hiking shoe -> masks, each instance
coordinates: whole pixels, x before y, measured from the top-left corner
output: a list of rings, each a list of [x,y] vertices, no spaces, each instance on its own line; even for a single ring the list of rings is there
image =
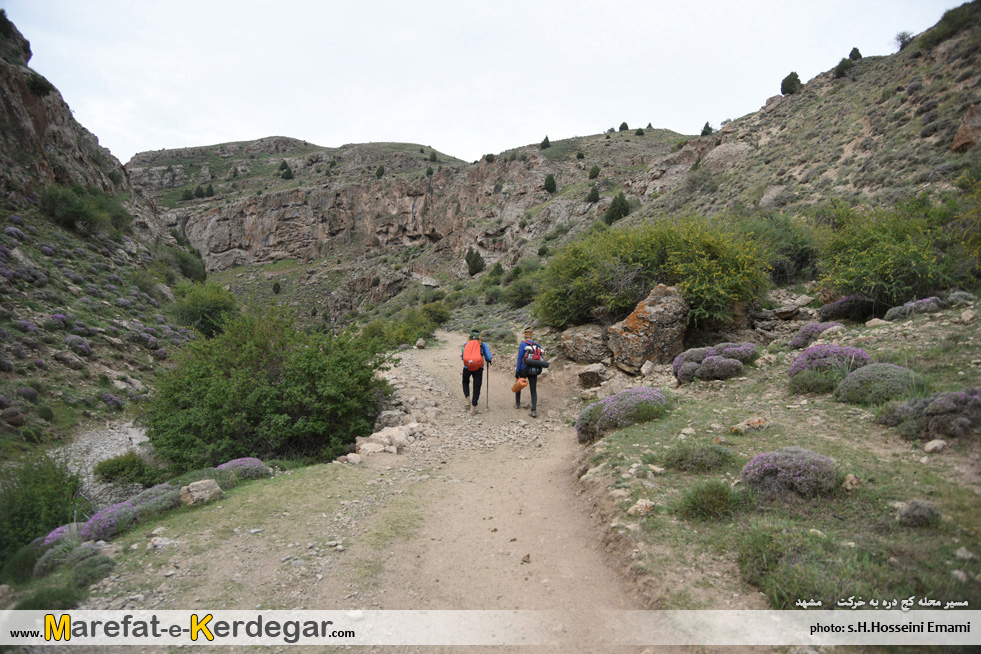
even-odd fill
[[[520,403],[519,401],[516,401],[514,405],[515,410],[516,409],[520,409],[521,408]]]
[[[477,409],[476,405],[472,405],[470,409],[470,415],[473,416],[477,414]]]
[[[471,403],[469,396],[465,396],[465,410],[470,410],[468,409],[472,406]]]
[[[537,418],[537,412],[536,410],[532,410],[530,413],[530,417],[535,418]]]

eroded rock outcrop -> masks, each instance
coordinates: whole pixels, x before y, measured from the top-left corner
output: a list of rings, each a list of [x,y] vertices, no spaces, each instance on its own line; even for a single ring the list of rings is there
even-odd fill
[[[677,288],[658,284],[627,318],[608,329],[608,341],[616,365],[627,372],[637,374],[645,362],[668,363],[683,351],[689,306]]]

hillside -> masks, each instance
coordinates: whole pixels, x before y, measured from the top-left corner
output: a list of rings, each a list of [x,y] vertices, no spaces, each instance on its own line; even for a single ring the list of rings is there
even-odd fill
[[[507,269],[573,238],[604,213],[617,193],[626,193],[634,220],[661,214],[728,211],[801,214],[838,198],[848,203],[892,203],[918,193],[943,194],[967,171],[981,170],[978,147],[951,148],[955,135],[978,100],[981,87],[981,26],[973,22],[930,48],[922,46],[931,30],[894,55],[858,59],[839,77],[835,68],[812,79],[795,94],[762,99],[760,111],[728,121],[711,135],[692,137],[657,129],[632,127],[594,135],[520,146],[466,164],[428,146],[412,144],[366,144],[327,148],[279,136],[258,141],[137,154],[126,166],[132,186],[154,199],[167,226],[182,232],[202,255],[210,272],[287,260],[319,266],[299,276],[305,288],[320,298],[317,309],[335,322],[351,311],[362,311],[406,290],[440,289],[445,293],[468,278],[462,256],[473,247],[489,267],[499,260]],[[600,195],[598,203],[585,200],[594,184]],[[214,195],[193,198],[193,191],[210,187]],[[544,189],[548,174],[557,182],[553,194]],[[260,292],[254,284],[241,292]]]

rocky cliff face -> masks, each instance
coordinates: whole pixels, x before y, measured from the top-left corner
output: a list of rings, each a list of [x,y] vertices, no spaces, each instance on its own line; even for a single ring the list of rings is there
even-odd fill
[[[129,188],[125,170],[107,149],[100,146],[97,138],[74,120],[70,109],[58,91],[44,77],[27,67],[31,54],[29,43],[5,15],[0,17],[0,126],[0,196],[16,198],[32,196],[39,188],[49,183],[74,184],[96,187],[111,193]]]

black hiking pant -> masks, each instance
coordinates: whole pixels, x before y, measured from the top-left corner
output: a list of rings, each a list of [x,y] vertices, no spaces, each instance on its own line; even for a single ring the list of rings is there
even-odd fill
[[[520,375],[528,380],[528,387],[531,397],[531,411],[535,411],[537,407],[537,375]],[[520,399],[521,391],[517,391],[515,399],[516,404],[520,404]]]
[[[462,380],[463,392],[465,397],[470,397],[470,379],[473,378],[473,382],[472,405],[477,407],[482,383],[483,371],[483,367],[475,371],[471,371],[464,366]]]

